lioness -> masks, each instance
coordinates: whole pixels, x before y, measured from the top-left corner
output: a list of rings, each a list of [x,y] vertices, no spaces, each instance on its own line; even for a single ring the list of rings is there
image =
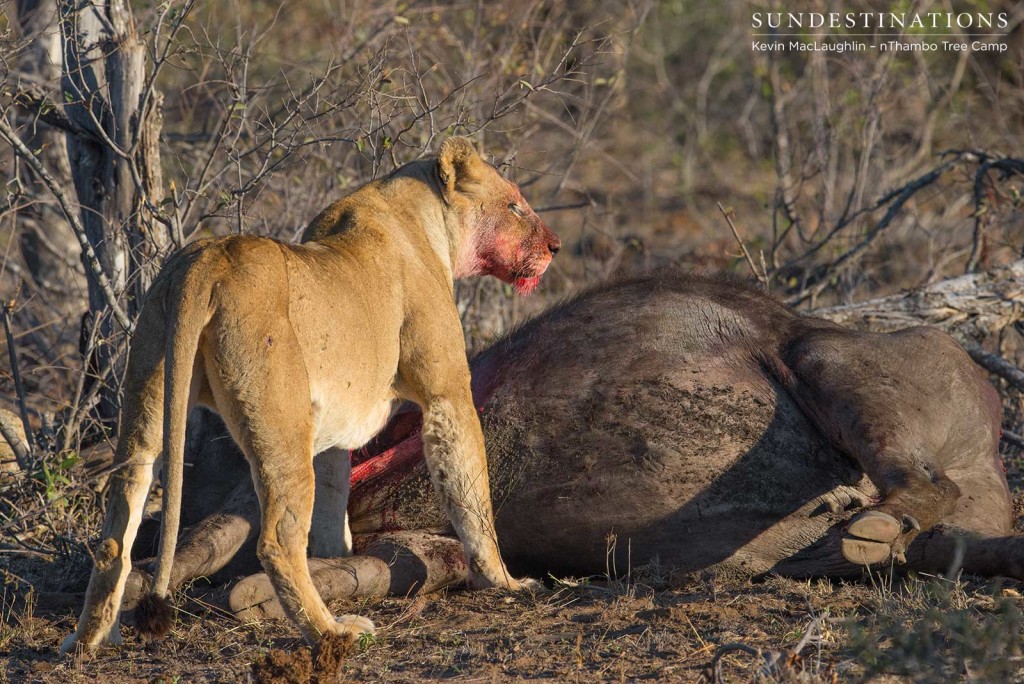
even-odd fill
[[[372,621],[356,616],[333,618],[313,586],[305,556],[313,508],[314,454],[333,447],[361,447],[385,424],[395,399],[409,399],[423,408],[426,452],[433,484],[464,547],[473,587],[521,587],[507,572],[496,542],[482,432],[472,399],[462,331],[453,296],[453,278],[493,274],[525,293],[534,287],[561,244],[510,182],[501,177],[464,138],[448,138],[435,158],[412,162],[327,208],[310,226],[307,245],[289,245],[268,238],[237,236],[191,244],[170,260],[152,286],[138,321],[127,368],[125,402],[105,524],[77,630],[64,641],[60,652],[120,642],[118,614],[130,566],[131,549],[161,454],[166,454],[161,542],[152,594],[141,605],[139,627],[155,634],[169,630],[171,611],[166,598],[179,524],[186,416],[193,405],[204,404],[219,413],[248,460],[260,504],[262,528],[257,553],[287,613],[310,643],[324,633],[350,636],[374,630]]]

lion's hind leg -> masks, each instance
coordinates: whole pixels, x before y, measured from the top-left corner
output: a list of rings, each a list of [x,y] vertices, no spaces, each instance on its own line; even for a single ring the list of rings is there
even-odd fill
[[[163,383],[162,348],[146,349],[140,344],[129,363],[126,396],[136,399],[134,404],[125,406],[122,412],[121,432],[114,463],[116,470],[110,480],[106,514],[100,542],[94,553],[94,566],[86,594],[85,603],[76,631],[64,640],[60,650],[62,654],[71,651],[78,644],[90,651],[105,643],[120,643],[119,614],[126,583],[131,570],[131,550],[141,522],[150,488],[160,465],[163,425]]]
[[[287,615],[296,622],[308,642],[312,643],[326,634],[356,637],[360,634],[374,632],[373,622],[357,616],[333,617],[316,591],[310,575],[306,554],[307,542],[312,516],[312,496],[314,481],[310,437],[305,454],[299,453],[292,455],[287,469],[266,467],[268,460],[257,455],[253,460],[256,491],[261,494],[262,519],[257,554]],[[256,446],[256,454],[264,447]]]
[[[288,319],[249,317],[243,330],[231,317],[213,321],[219,353],[206,355],[211,388],[218,410],[248,460],[261,511],[260,533],[256,552],[289,618],[293,619],[309,644],[328,634],[354,638],[363,633],[373,633],[373,622],[357,616],[333,617],[315,590],[307,563],[307,543],[312,520],[315,483],[313,463],[314,425],[307,373],[299,344]]]
[[[89,651],[103,644],[120,644],[119,613],[126,582],[131,570],[130,550],[142,516],[157,465],[155,453],[149,463],[133,454],[135,462],[127,463],[112,476],[106,517],[100,543],[94,552],[94,566],[86,595],[85,604],[76,631],[65,639],[60,650],[61,654],[69,652],[79,643]]]

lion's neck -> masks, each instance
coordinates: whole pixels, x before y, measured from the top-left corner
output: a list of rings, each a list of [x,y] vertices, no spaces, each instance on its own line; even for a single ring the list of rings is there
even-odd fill
[[[459,206],[448,206],[442,198],[434,159],[424,159],[403,166],[387,177],[360,189],[348,197],[333,204],[318,216],[304,233],[303,241],[328,239],[341,235],[360,222],[357,199],[360,193],[368,193],[368,197],[376,196],[379,207],[386,207],[390,213],[398,209],[402,224],[421,227],[429,247],[436,254],[450,281],[481,272],[477,262],[475,233],[471,228],[476,216],[474,207],[465,201]]]
[[[424,194],[423,201],[418,203],[421,223],[427,234],[429,244],[444,266],[450,280],[481,274],[476,233],[473,227],[476,222],[476,209],[467,201],[452,206],[435,200],[441,195],[436,173],[436,162],[432,159],[412,163],[398,170],[419,181],[409,191]]]

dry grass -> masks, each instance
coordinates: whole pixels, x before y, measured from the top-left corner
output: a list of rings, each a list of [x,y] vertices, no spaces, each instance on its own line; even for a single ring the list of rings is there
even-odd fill
[[[937,583],[924,579],[847,583],[769,578],[762,581],[704,575],[672,578],[673,589],[656,589],[629,579],[562,580],[553,589],[536,596],[454,591],[428,597],[390,598],[331,606],[337,613],[357,611],[373,616],[380,628],[376,639],[365,640],[340,668],[340,681],[493,681],[546,679],[556,681],[714,681],[713,660],[722,649],[718,670],[724,681],[825,682],[903,675],[915,681],[948,681],[966,676],[982,681],[1010,680],[1021,675],[1019,581],[992,585],[965,580]],[[171,637],[159,643],[142,643],[128,629],[123,647],[105,649],[95,656],[57,660],[53,647],[74,625],[74,615],[21,606],[0,630],[0,681],[78,682],[95,681],[245,681],[256,662],[265,674],[273,663],[305,682],[313,670],[309,653],[287,623],[269,622],[242,626],[198,601],[186,599]]]

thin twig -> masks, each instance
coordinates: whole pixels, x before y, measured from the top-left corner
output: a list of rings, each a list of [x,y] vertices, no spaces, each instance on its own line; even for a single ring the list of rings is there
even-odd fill
[[[810,299],[813,301],[828,285],[833,274],[846,265],[851,264],[863,254],[888,227],[900,213],[907,202],[919,191],[935,182],[945,173],[955,166],[957,159],[945,161],[933,169],[887,195],[874,206],[879,207],[890,199],[892,200],[883,216],[858,243],[833,261],[817,268],[808,278],[800,292],[786,301],[793,307]]]
[[[979,161],[979,166],[976,172],[973,187],[974,213],[974,226],[971,252],[965,270],[969,274],[977,271],[982,256],[987,223],[992,219],[992,209],[983,197],[986,182],[990,170],[999,170],[1007,177],[1013,175],[1024,175],[1024,160],[1007,157],[991,156],[981,151],[973,150],[946,152],[945,154],[954,154],[969,161]]]
[[[726,220],[734,236],[742,251],[743,255],[749,266],[753,274],[767,291],[769,288],[769,282],[766,274],[759,271],[747,249],[744,242],[737,229],[732,218],[732,209],[726,210],[720,202],[716,202],[718,207],[723,216]]]
[[[82,417],[87,409],[83,410],[83,404],[88,404],[88,401],[83,402],[83,394],[86,382],[89,375],[89,361],[92,357],[96,347],[100,316],[88,314],[88,337],[82,357],[84,361],[84,366],[77,380],[73,399],[69,408],[67,420],[63,427],[63,435],[60,453],[66,453],[70,448],[72,438],[77,434]],[[97,380],[91,389],[96,389],[101,383]]]
[[[17,155],[27,163],[45,184],[59,204],[81,247],[83,255],[117,321],[127,332],[131,333],[133,325],[120,305],[109,279],[102,266],[88,238],[83,225],[64,191],[39,160],[29,149],[9,125],[4,116],[0,116],[0,134],[12,147]]]

